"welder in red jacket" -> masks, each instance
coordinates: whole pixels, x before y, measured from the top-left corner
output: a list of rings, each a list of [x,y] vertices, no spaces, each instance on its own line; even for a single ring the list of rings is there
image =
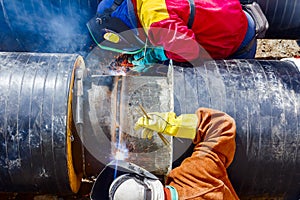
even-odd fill
[[[108,19],[106,24],[109,24],[109,17],[118,18],[130,29],[142,27],[149,41],[153,46],[162,48],[151,49],[151,54],[147,52],[140,52],[146,57],[150,57],[146,61],[173,59],[175,61],[181,62],[190,61],[201,58],[223,59],[230,58],[253,58],[256,52],[255,29],[255,25],[253,20],[250,15],[243,11],[242,7],[239,0],[114,0],[102,0],[98,6],[97,13],[99,18],[104,15],[104,19]],[[88,25],[91,33],[94,38],[98,44],[102,41],[93,34],[93,27]],[[114,21],[115,25],[108,25],[107,30],[118,26]],[[113,32],[118,32],[121,30],[113,30]],[[117,39],[112,39],[115,44]],[[135,58],[140,59],[141,55]],[[101,29],[106,29],[102,25]],[[101,23],[104,21],[102,17]],[[139,34],[135,31],[135,35]]]

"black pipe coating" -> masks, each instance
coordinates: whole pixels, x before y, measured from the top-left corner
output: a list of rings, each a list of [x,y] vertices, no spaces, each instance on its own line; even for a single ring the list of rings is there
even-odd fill
[[[25,53],[16,53],[0,52],[0,151],[0,192],[37,192],[58,193],[63,194],[71,192],[70,182],[78,180],[70,180],[70,168],[73,168],[68,164],[67,145],[67,133],[66,135],[68,121],[67,117],[68,107],[69,93],[72,71],[78,55],[72,54],[47,54]]]
[[[230,115],[235,119],[237,127],[237,136],[236,138],[237,146],[235,158],[229,169],[229,175],[236,190],[240,197],[245,196],[268,194],[275,196],[281,195],[294,199],[299,198],[300,192],[300,108],[300,70],[293,62],[287,61],[237,60],[228,60],[226,61],[217,61],[207,62],[202,66],[194,68],[187,68],[175,67],[174,78],[174,87],[175,111],[177,114],[186,113],[194,113],[198,107],[208,107],[224,111]],[[174,140],[174,149],[178,148],[179,141]]]
[[[299,0],[257,0],[257,2],[261,7],[267,18],[270,26],[266,34],[266,38],[271,39],[300,39],[300,4]]]
[[[174,111],[179,115],[183,113],[194,113],[198,107],[207,107],[216,109],[226,112],[235,119],[237,127],[237,147],[234,161],[228,170],[231,181],[239,196],[268,194],[273,196],[280,195],[293,199],[297,199],[300,194],[300,155],[299,151],[300,137],[300,69],[292,61],[260,60],[220,60],[206,62],[202,65],[194,68],[183,68],[175,65],[173,74],[174,84]],[[0,191],[25,191],[34,192],[46,191],[50,193],[65,193],[70,190],[66,160],[66,114],[71,70],[77,56],[68,54],[58,55],[54,54],[14,53],[0,53],[0,103],[1,107],[0,118]],[[178,141],[174,140],[174,150],[179,151]],[[187,149],[181,148],[181,154]]]

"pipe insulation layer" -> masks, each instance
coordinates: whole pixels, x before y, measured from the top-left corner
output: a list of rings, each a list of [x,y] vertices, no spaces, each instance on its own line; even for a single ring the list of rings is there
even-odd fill
[[[299,0],[257,0],[257,2],[261,7],[269,23],[269,28],[266,34],[266,38],[275,39],[300,39],[300,4]]]
[[[89,51],[90,46],[94,44],[90,36],[86,27],[86,23],[93,17],[96,12],[98,0],[88,0],[84,1],[76,0],[52,1],[48,0],[2,0],[0,3],[0,51],[17,51],[67,53],[81,53],[81,55]],[[298,0],[257,0],[266,16],[269,22],[270,27],[265,38],[284,39],[300,39],[300,4]]]
[[[208,61],[202,66],[194,68],[190,68],[174,67],[174,93],[175,111],[178,115],[184,113],[194,113],[198,107],[208,107],[227,112],[230,115],[235,119],[237,127],[237,135],[236,139],[237,145],[235,158],[229,169],[229,175],[236,190],[240,196],[268,194],[275,195],[281,194],[292,199],[298,199],[300,194],[300,91],[300,73],[299,69],[293,62],[287,61],[241,60]],[[174,140],[174,151],[178,154],[186,151],[188,145],[184,148],[178,149],[179,142]]]
[[[85,25],[88,20],[93,17],[96,12],[97,6],[97,0],[66,0],[62,1],[42,0],[27,0],[23,1],[19,0],[2,0],[0,4],[0,50],[5,51],[18,51],[41,52],[66,53],[77,53],[83,51],[88,51],[92,41]]]
[[[72,131],[72,115],[70,107],[71,103],[71,85],[73,81],[73,69],[85,66],[83,60],[80,56],[73,54],[9,53],[3,51],[0,55],[0,167],[0,192],[38,192],[68,194],[79,190],[82,172],[73,166],[74,159],[72,156],[72,146],[75,142],[72,140],[75,128]],[[75,156],[79,159],[80,155]]]
[[[80,140],[97,162],[104,164],[120,156],[144,167],[155,174],[163,176],[169,172],[172,163],[176,163],[191,145],[191,141],[179,140],[166,137],[171,147],[166,144],[156,135],[147,140],[141,138],[141,133],[134,130],[134,124],[141,115],[140,104],[149,112],[167,112],[174,109],[177,115],[185,113],[194,113],[198,107],[208,107],[226,112],[235,119],[237,127],[237,145],[235,158],[228,171],[234,187],[240,196],[269,194],[270,195],[283,195],[296,200],[300,194],[300,173],[299,169],[300,159],[299,147],[300,139],[300,70],[294,62],[287,60],[283,61],[269,60],[229,60],[209,61],[195,68],[184,68],[177,66],[167,68],[163,65],[151,67],[149,72],[138,75],[114,76],[102,74],[99,64],[103,67],[108,66],[113,57],[104,52],[102,62],[88,69],[89,73],[82,83],[77,81],[84,77],[74,72],[74,68],[83,67],[83,60],[79,55],[71,54],[2,53],[0,55],[0,135],[0,191],[20,191],[58,193],[76,192],[79,188],[82,169],[73,164],[73,158],[82,159],[80,154],[73,154],[73,133],[71,128],[72,114],[70,109],[74,78],[76,74],[75,91],[76,124],[81,126]],[[104,165],[100,165],[92,169],[100,169]]]

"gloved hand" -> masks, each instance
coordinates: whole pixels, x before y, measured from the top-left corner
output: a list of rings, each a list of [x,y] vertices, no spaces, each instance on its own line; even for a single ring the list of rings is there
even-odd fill
[[[131,62],[134,66],[133,70],[136,71],[141,72],[145,71],[146,67],[146,65],[162,62],[168,60],[168,59],[165,54],[164,51],[163,47],[149,47],[145,50],[140,52],[134,55],[132,60],[131,61]]]
[[[137,130],[144,128],[143,133],[143,137],[146,138],[151,138],[153,134],[154,131],[160,133],[166,134],[168,135],[177,137],[194,139],[196,132],[197,125],[198,121],[198,118],[196,114],[183,114],[177,117],[175,113],[173,112],[166,112],[164,113],[155,112],[151,113],[148,113],[150,119],[144,116],[145,117],[140,117],[136,123],[134,129]]]

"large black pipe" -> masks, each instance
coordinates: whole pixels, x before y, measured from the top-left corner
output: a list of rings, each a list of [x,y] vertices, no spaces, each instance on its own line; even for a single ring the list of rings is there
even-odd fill
[[[194,113],[198,107],[208,107],[218,109],[226,112],[232,116],[236,121],[237,127],[237,146],[235,158],[229,170],[229,175],[236,190],[240,196],[246,196],[266,194],[272,196],[282,195],[286,198],[294,199],[298,199],[300,194],[300,91],[300,70],[293,62],[287,61],[237,60],[230,60],[226,61],[212,61],[195,68],[188,68],[174,67],[174,87],[175,111],[177,114],[186,113]],[[185,151],[188,145],[179,149],[180,142],[174,139],[174,149],[175,153],[179,154]]]
[[[162,66],[147,77],[131,76],[120,77],[104,75],[98,65],[100,64],[105,69],[107,54],[103,53],[103,63],[99,63],[93,68],[89,67],[88,86],[94,85],[100,91],[96,91],[103,99],[95,98],[94,94],[90,93],[92,100],[88,102],[86,113],[94,112],[91,119],[97,125],[102,123],[108,127],[115,122],[111,116],[117,113],[124,118],[125,125],[133,124],[134,120],[138,115],[132,106],[144,99],[148,102],[143,105],[150,111],[160,109],[169,110],[169,104],[157,104],[158,99],[165,100],[174,99],[174,110],[178,115],[184,113],[194,113],[198,107],[208,107],[218,109],[228,113],[236,120],[237,128],[237,146],[235,158],[229,170],[229,175],[236,190],[240,196],[269,194],[274,196],[279,195],[296,199],[300,196],[300,155],[299,151],[300,137],[300,69],[292,61],[236,60],[230,60],[210,61],[194,68],[183,68],[175,65],[172,72],[166,73],[166,67]],[[68,164],[71,158],[69,147],[72,134],[68,129],[71,117],[70,108],[71,75],[73,67],[78,64],[76,55],[65,54],[61,55],[53,54],[15,53],[0,53],[0,93],[0,134],[0,191],[25,191],[36,192],[45,191],[49,193],[64,193],[71,190],[70,182],[80,182],[80,168],[71,174],[76,177],[70,178],[70,172],[74,166]],[[173,158],[177,158],[184,153],[191,144],[188,140],[183,146],[180,141],[174,140],[173,148],[174,152]],[[126,136],[133,151],[141,139]],[[113,102],[121,101],[119,112],[110,112],[117,107]],[[110,133],[106,127],[101,139],[109,137]],[[172,79],[168,87],[164,74]],[[149,148],[144,148],[140,146],[140,150],[150,153]],[[144,154],[133,152],[137,159]],[[89,124],[91,130],[98,130],[93,124]],[[94,170],[100,171],[102,166],[95,166]],[[173,90],[174,96],[170,95],[169,89]],[[91,106],[101,107],[93,110]],[[158,89],[167,91],[158,93]],[[128,93],[123,90],[128,90],[133,93]],[[104,145],[99,145],[100,151]],[[132,91],[132,86],[137,89]],[[156,151],[159,146],[154,146]],[[158,158],[155,162],[162,161]],[[154,160],[148,160],[150,164]]]
[[[107,75],[109,71],[108,54],[101,50],[96,56],[91,56],[86,61],[91,76],[88,80],[94,82],[94,85],[99,85],[97,93],[101,94],[101,105],[98,101],[93,102],[98,96],[92,95],[93,101],[89,101],[90,107],[98,107],[100,117],[95,121],[100,121],[106,118],[112,119],[109,123],[114,123],[114,117],[105,109],[117,107],[111,104],[110,93],[117,93],[120,99],[128,100],[117,105],[121,108],[131,110],[131,112],[124,112],[120,109],[118,114],[124,116],[126,125],[131,126],[136,122],[132,119],[140,115],[134,109],[137,103],[142,103],[149,112],[159,111],[160,104],[158,99],[168,99],[174,102],[174,111],[179,115],[185,113],[193,113],[200,107],[207,107],[225,111],[235,119],[237,127],[237,134],[236,141],[237,147],[234,160],[228,171],[233,184],[240,197],[263,196],[271,196],[275,197],[282,196],[287,199],[299,199],[300,191],[300,89],[300,65],[290,60],[228,60],[208,61],[203,64],[193,68],[186,68],[178,66],[172,66],[173,72],[167,70],[167,66],[161,65],[152,67],[146,72],[139,75],[144,77],[135,76],[130,77],[131,73],[127,73],[125,77],[121,78],[117,85],[113,84],[116,77]],[[173,139],[173,167],[177,166],[185,157],[190,155],[193,146],[190,140],[182,140]],[[169,78],[169,85],[160,85],[154,79],[165,76]],[[172,88],[173,94],[160,91],[159,98],[154,97],[160,88]],[[138,146],[140,138],[129,140],[130,146]],[[126,88],[134,94],[125,92],[121,93],[114,88]],[[126,83],[135,78],[135,87],[129,87]],[[93,57],[102,61],[93,64]],[[149,149],[147,145],[140,150],[145,152]],[[104,126],[95,124],[91,126]],[[108,137],[103,134],[101,138]],[[138,78],[146,82],[140,82]],[[152,164],[156,166],[153,159]],[[136,133],[132,130],[131,134]]]
[[[300,2],[297,0],[240,0],[241,3],[245,4],[255,2],[259,4],[267,19],[269,23],[269,28],[266,34],[265,38],[270,39],[300,39]]]
[[[0,3],[0,51],[27,51],[31,52],[80,53],[83,55],[89,51],[90,46],[94,44],[88,32],[85,23],[95,14],[98,0],[85,0],[87,1],[75,0],[54,1],[46,0],[2,0]],[[266,15],[270,25],[266,38],[283,39],[300,39],[300,4],[298,0],[256,0],[261,6]],[[250,2],[254,0],[240,0]]]
[[[78,191],[80,186],[82,174],[82,167],[75,168],[77,158],[81,164],[81,151],[76,151],[76,133],[72,120],[71,104],[72,96],[72,84],[74,76],[73,72],[75,68],[84,67],[83,59],[79,56],[75,54],[52,54],[18,53],[0,52],[0,154],[0,192],[28,192],[51,193],[67,194]],[[80,150],[81,145],[77,145]],[[76,152],[76,157],[72,156]]]

